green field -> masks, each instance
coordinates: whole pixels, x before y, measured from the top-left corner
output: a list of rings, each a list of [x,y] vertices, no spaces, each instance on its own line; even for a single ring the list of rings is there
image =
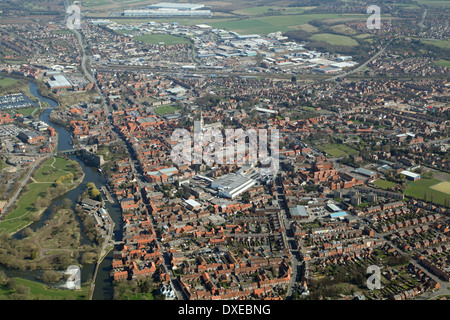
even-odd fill
[[[450,201],[450,195],[440,191],[430,188],[436,185],[439,185],[442,181],[435,179],[429,179],[423,178],[413,182],[409,182],[407,187],[405,191],[405,195],[412,198],[417,199],[423,200],[437,204],[441,205],[445,205],[445,199],[449,199],[446,201]]]
[[[162,107],[156,108],[155,111],[159,116],[162,116],[175,113],[178,109],[176,107],[172,106],[164,106]]]
[[[325,144],[327,145],[318,146],[317,148],[322,151],[333,157],[345,157],[349,155],[357,155],[358,151],[348,146],[341,144]]]
[[[447,60],[441,59],[439,60],[434,63],[435,65],[445,67],[450,68],[450,60]]]
[[[45,162],[39,170],[35,174],[34,178],[36,182],[53,182],[57,180],[57,179],[70,173],[72,173],[71,170],[68,166],[71,163],[61,158],[57,158],[54,160],[51,158]]]
[[[420,39],[421,42],[425,44],[434,46],[445,49],[450,49],[450,41],[446,40],[430,40]]]
[[[324,41],[332,45],[353,46],[357,46],[358,42],[350,37],[339,35],[324,33],[320,34],[315,34],[309,38],[312,40],[320,41]]]
[[[0,77],[0,87],[6,87],[14,84],[18,82],[17,80],[10,78],[6,78]]]
[[[287,14],[302,13],[307,10],[315,8],[316,7],[292,7],[288,8],[288,7],[266,6],[262,6],[258,7],[251,7],[243,9],[241,9],[233,11],[234,14],[249,16],[253,16],[269,14]]]
[[[106,5],[112,3],[112,1],[110,0],[81,0],[82,6],[88,7],[92,7]]]
[[[379,179],[375,181],[374,184],[376,187],[386,190],[388,190],[396,186],[396,183],[389,181],[381,179]]]
[[[278,31],[285,32],[291,30],[299,29],[303,25],[311,21],[316,20],[324,21],[325,20],[345,22],[346,21],[361,21],[366,19],[366,15],[358,14],[347,15],[335,14],[280,14],[269,16],[244,18],[240,19],[232,18],[170,18],[157,20],[164,22],[177,22],[181,25],[189,25],[206,24],[216,28],[232,31],[242,34],[265,34]],[[141,23],[143,19],[116,19],[112,18],[111,20],[120,24]]]
[[[70,173],[74,173],[73,169],[70,169],[66,166],[72,161],[68,161],[62,158],[55,158],[54,163],[52,157],[50,159],[44,162],[34,175],[35,182],[31,180],[27,187],[27,191],[22,194],[16,202],[17,208],[5,216],[3,220],[0,223],[0,232],[16,233],[31,223],[30,216],[31,214],[39,212],[35,207],[35,203],[39,198],[43,198],[46,194],[46,190],[54,185],[57,179]],[[69,188],[72,184],[71,179],[63,182]],[[48,172],[51,168],[51,173],[46,175],[44,173]]]
[[[450,181],[446,181],[448,182],[443,182],[438,184],[431,187],[431,189],[441,192],[446,193],[444,194],[450,195]]]
[[[339,14],[295,14],[293,15],[289,15],[269,16],[258,18],[232,20],[210,23],[211,26],[244,34],[247,33],[263,34],[280,31],[285,32],[297,28],[301,25],[314,20],[321,20],[345,18],[351,20],[363,15],[357,15],[349,17],[346,17]]]
[[[448,1],[442,0],[438,1],[432,0],[416,0],[417,3],[433,7],[450,7],[450,2]]]
[[[190,43],[189,39],[182,37],[166,34],[147,34],[149,35],[138,36],[134,37],[135,40],[144,42],[144,43],[156,45],[162,44],[167,46],[172,45],[183,44]]]
[[[27,300],[85,300],[87,299],[89,287],[87,286],[82,286],[80,290],[68,290],[62,289],[52,288],[44,284],[33,281],[15,277],[14,280],[17,286],[24,286],[30,289],[30,294]],[[7,299],[17,291],[9,288],[7,285],[0,285],[0,300],[4,300],[3,297]]]

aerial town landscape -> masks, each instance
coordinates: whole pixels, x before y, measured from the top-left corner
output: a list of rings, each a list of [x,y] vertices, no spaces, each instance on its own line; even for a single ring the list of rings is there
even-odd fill
[[[0,300],[248,300],[448,300],[450,291],[450,2],[428,0],[318,0],[176,1],[172,2],[117,0],[8,0],[0,2]]]

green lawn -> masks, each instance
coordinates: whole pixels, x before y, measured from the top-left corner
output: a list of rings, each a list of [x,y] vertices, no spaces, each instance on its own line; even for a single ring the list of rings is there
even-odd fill
[[[441,59],[437,61],[434,64],[438,66],[442,66],[445,67],[450,68],[450,60],[447,60]]]
[[[56,158],[54,165],[55,169],[50,166],[53,162],[53,158],[50,159],[45,161],[36,172],[33,177],[38,183],[30,182],[27,186],[28,191],[21,195],[16,202],[17,208],[5,216],[4,220],[0,222],[0,232],[14,233],[19,231],[28,225],[32,222],[29,217],[31,213],[36,213],[37,211],[34,205],[37,199],[44,196],[48,188],[52,187],[58,178],[74,172],[66,166],[72,161],[68,161],[62,158]],[[42,174],[50,169],[54,169],[53,173],[47,175]],[[69,185],[72,181],[68,180],[62,183]]]
[[[149,35],[137,36],[132,39],[134,39],[138,41],[143,41],[144,43],[157,45],[159,44],[168,45],[166,46],[173,45],[190,43],[189,39],[182,37],[166,34],[147,34]]]
[[[323,34],[315,34],[310,37],[311,40],[322,41],[326,42],[332,45],[353,46],[357,46],[358,42],[350,37],[341,35],[338,35],[326,33],[321,33]]]
[[[389,181],[381,179],[379,179],[375,181],[374,184],[376,187],[386,190],[390,189],[396,186],[396,183]]]
[[[327,145],[318,146],[317,148],[322,151],[326,152],[328,154],[333,157],[344,157],[350,155],[357,155],[358,151],[346,145],[340,144],[325,144]]]
[[[6,78],[0,77],[0,87],[6,87],[14,84],[18,82],[16,79],[8,78]]]
[[[34,179],[38,182],[55,182],[59,178],[73,172],[69,166],[70,162],[62,158],[56,158],[54,162],[52,157],[49,160],[45,161],[40,169],[35,173]]]
[[[168,114],[172,114],[174,113],[179,109],[173,106],[164,106],[162,107],[156,108],[155,111],[159,116],[163,116]]]
[[[405,195],[412,198],[417,199],[423,200],[437,204],[444,205],[445,198],[450,200],[450,195],[431,188],[433,186],[442,183],[442,181],[435,179],[429,179],[423,178],[413,182],[409,182],[407,187],[405,191]],[[424,198],[426,194],[426,199]]]
[[[41,283],[16,277],[17,278],[13,278],[15,281],[17,286],[22,285],[26,287],[30,288],[30,295],[29,300],[41,299],[56,300],[87,300],[89,286],[82,286],[80,290],[69,290],[53,288]],[[2,286],[0,286],[0,297],[3,296],[7,297],[16,291],[10,289],[5,285]]]

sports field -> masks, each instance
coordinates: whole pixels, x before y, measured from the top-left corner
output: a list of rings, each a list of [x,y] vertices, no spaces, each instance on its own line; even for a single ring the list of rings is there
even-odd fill
[[[173,106],[164,106],[162,107],[156,108],[155,111],[158,115],[162,116],[175,113],[175,112],[179,109]]]
[[[443,182],[438,184],[431,187],[431,189],[445,193],[449,195],[450,195],[450,183],[448,180],[447,182]]]
[[[374,185],[384,190],[388,190],[396,186],[396,183],[389,181],[381,179],[379,179],[374,182]]]
[[[407,187],[405,191],[405,195],[412,198],[426,201],[441,205],[445,205],[445,201],[450,201],[450,194],[446,192],[449,192],[446,187],[450,186],[450,181],[443,182],[437,179],[431,179],[423,178],[413,182],[409,182]]]
[[[342,144],[325,144],[327,145],[318,146],[317,148],[322,151],[326,152],[328,154],[333,157],[344,157],[350,155],[357,155],[358,151],[346,145]]]

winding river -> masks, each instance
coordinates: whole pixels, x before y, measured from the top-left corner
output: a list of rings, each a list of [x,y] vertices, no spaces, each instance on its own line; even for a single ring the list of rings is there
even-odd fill
[[[88,166],[76,156],[69,157],[78,162],[82,168],[85,174],[83,182],[76,188],[53,200],[51,205],[43,214],[40,220],[28,226],[34,230],[40,228],[49,218],[51,214],[51,206],[62,204],[65,199],[71,200],[74,208],[76,202],[85,189],[88,182],[93,182],[99,187],[106,184],[106,177],[95,168]],[[30,92],[41,101],[49,104],[51,107],[43,111],[39,118],[53,127],[58,135],[58,151],[70,150],[74,147],[70,144],[71,136],[65,127],[59,125],[51,122],[49,118],[52,109],[59,105],[55,101],[42,96],[38,92],[36,84],[30,81]],[[95,300],[109,300],[113,299],[113,288],[112,281],[109,274],[111,268],[113,249],[104,259],[99,267],[95,281],[95,288],[92,299]],[[109,213],[115,224],[114,235],[115,240],[122,240],[122,223],[120,207],[116,201],[112,204],[108,202],[105,203],[105,208]],[[39,281],[40,271],[29,271],[7,270],[0,267],[9,276],[13,276],[25,278],[31,280]],[[92,277],[94,273],[95,264],[83,266],[81,270],[81,279],[82,283]],[[83,245],[91,242],[83,235],[81,240]],[[17,240],[23,237],[21,231],[14,235]]]

